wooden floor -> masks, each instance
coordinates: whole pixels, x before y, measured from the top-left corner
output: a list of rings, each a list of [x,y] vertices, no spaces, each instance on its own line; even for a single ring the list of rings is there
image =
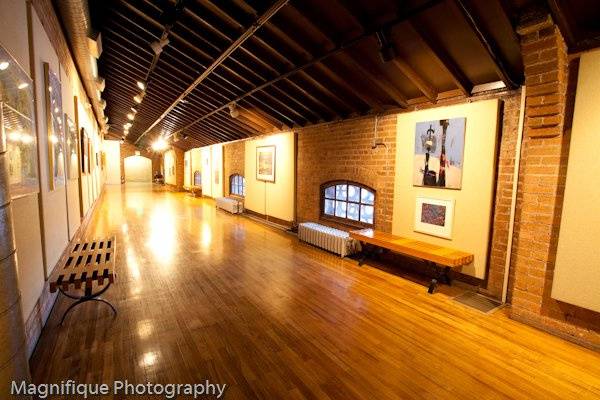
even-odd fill
[[[108,188],[87,231],[87,237],[117,235],[117,283],[106,295],[120,312],[114,321],[109,308],[102,304],[88,303],[75,310],[60,328],[58,321],[71,300],[59,299],[32,359],[32,374],[36,383],[60,382],[69,378],[82,382],[111,382],[115,379],[127,379],[131,382],[192,383],[210,381],[227,384],[226,399],[455,399],[573,399],[600,398],[600,355],[507,318],[503,310],[487,316],[452,301],[448,287],[436,295],[427,295],[425,287],[368,265],[361,266],[299,242],[296,237],[245,218],[216,211],[211,200],[193,198],[181,193],[153,192],[149,188],[136,186],[125,189]]]

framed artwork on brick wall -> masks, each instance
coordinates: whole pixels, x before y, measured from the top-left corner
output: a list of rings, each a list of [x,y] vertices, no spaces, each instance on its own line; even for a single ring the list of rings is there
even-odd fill
[[[454,212],[454,207],[455,201],[452,199],[435,199],[423,197],[416,197],[416,203],[415,210],[414,231],[448,239],[452,238],[452,231]]]
[[[275,182],[275,172],[276,150],[276,146],[272,145],[268,146],[260,146],[256,148],[256,179],[259,180],[269,182]]]

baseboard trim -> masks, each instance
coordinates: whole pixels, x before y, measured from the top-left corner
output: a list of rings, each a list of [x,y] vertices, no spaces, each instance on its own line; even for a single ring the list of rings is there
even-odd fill
[[[257,218],[262,219],[268,222],[271,222],[275,224],[280,225],[288,229],[292,228],[293,224],[293,222],[292,221],[288,221],[271,216],[259,213],[249,209],[245,209],[244,212],[245,213],[249,215]]]

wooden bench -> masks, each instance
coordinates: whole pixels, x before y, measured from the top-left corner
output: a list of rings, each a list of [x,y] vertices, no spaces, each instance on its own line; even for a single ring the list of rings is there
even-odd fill
[[[433,278],[429,286],[428,292],[433,293],[437,287],[439,280],[450,285],[450,279],[448,273],[451,269],[458,268],[470,263],[475,259],[473,254],[458,250],[412,239],[400,237],[387,233],[370,229],[363,229],[350,232],[350,236],[364,244],[368,244],[379,248],[386,249],[401,254],[426,261],[437,273],[437,277]],[[364,251],[363,257],[359,262],[360,266],[368,256],[372,254],[363,245]]]
[[[102,302],[110,306],[116,316],[116,309],[106,300],[99,298],[114,282],[116,276],[115,271],[116,237],[83,242],[77,241],[71,244],[69,249],[62,258],[49,280],[49,290],[53,293],[58,291],[67,297],[76,300],[65,312],[61,320],[61,326],[67,314],[76,306],[87,301],[95,301]],[[83,296],[66,293],[71,290],[79,290],[83,288],[84,292]],[[93,293],[94,284],[100,289]]]

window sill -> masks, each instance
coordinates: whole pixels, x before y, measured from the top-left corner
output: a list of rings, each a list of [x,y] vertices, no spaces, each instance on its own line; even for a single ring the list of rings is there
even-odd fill
[[[349,220],[336,217],[327,216],[322,214],[320,217],[320,220],[335,223],[349,228],[356,229],[370,228],[374,228],[374,224],[361,223],[360,221],[353,222]]]

